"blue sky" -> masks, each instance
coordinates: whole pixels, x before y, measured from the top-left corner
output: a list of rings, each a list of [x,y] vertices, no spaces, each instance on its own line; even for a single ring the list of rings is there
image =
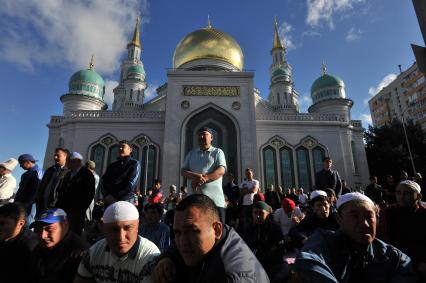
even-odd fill
[[[142,59],[147,73],[148,95],[151,99],[155,94],[155,88],[166,82],[166,69],[171,67],[174,49],[181,38],[192,31],[206,26],[208,14],[214,27],[230,34],[239,42],[245,57],[245,69],[255,70],[255,86],[259,88],[263,97],[267,97],[269,81],[268,69],[271,62],[270,52],[273,36],[273,22],[275,15],[280,25],[280,32],[288,49],[287,60],[292,65],[295,87],[299,91],[301,108],[305,112],[310,103],[309,91],[313,82],[321,73],[321,62],[326,61],[328,73],[337,75],[345,81],[347,96],[355,101],[352,111],[352,119],[362,119],[366,128],[369,117],[369,111],[366,101],[398,73],[398,63],[406,70],[415,60],[409,43],[424,45],[411,1],[391,0],[270,0],[266,1],[244,0],[217,0],[213,1],[195,0],[99,0],[47,1],[25,0],[3,0],[0,9],[0,110],[1,116],[0,161],[26,153],[31,153],[42,163],[47,142],[48,130],[46,126],[52,115],[62,115],[62,105],[58,97],[67,92],[69,77],[76,71],[87,67],[91,54],[95,54],[95,70],[105,78],[107,89],[107,102],[112,101],[112,89],[117,83],[121,58],[125,55],[125,47],[131,35],[137,13],[142,17],[141,34],[143,48]],[[23,171],[18,169],[13,173],[18,178]]]

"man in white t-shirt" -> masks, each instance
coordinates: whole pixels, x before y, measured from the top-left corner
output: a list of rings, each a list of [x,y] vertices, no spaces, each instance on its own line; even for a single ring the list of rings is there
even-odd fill
[[[144,282],[142,283],[152,282],[150,271],[155,259],[160,253],[156,245],[148,240],[138,235],[139,215],[138,211],[134,205],[126,201],[119,201],[110,205],[105,211],[103,218],[104,230],[106,238],[99,241],[92,246],[81,261],[74,283],[111,282],[124,282],[129,283]]]
[[[254,176],[254,171],[250,168],[245,169],[246,179],[241,183],[240,192],[242,199],[242,207],[241,214],[240,227],[244,228],[249,222],[251,218],[251,206],[253,205],[253,201],[254,195],[258,192],[259,188],[259,181],[253,178]]]

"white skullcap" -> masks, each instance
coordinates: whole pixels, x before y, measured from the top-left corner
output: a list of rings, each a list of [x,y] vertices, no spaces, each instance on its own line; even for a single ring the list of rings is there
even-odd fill
[[[351,192],[353,193],[348,193],[341,196],[337,201],[336,205],[337,209],[344,204],[351,201],[364,201],[369,203],[373,205],[374,207],[374,202],[368,197],[358,192]]]
[[[108,224],[106,223],[111,223],[121,221],[127,221],[138,220],[139,218],[139,213],[136,207],[132,204],[126,201],[118,201],[108,206],[103,215],[103,223]]]
[[[72,160],[76,159],[83,160],[83,157],[80,153],[76,152],[72,152],[70,156],[71,161]]]
[[[413,181],[409,180],[404,180],[399,183],[399,185],[404,185],[414,190],[418,193],[420,194],[421,192],[421,188],[419,184]]]
[[[310,196],[310,200],[312,200],[317,197],[321,196],[328,197],[326,192],[321,190],[316,190],[312,192],[311,192]]]

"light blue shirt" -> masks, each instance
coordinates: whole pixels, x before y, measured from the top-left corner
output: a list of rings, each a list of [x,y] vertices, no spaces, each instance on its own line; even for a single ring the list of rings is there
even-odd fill
[[[193,150],[189,152],[185,159],[182,169],[191,171],[196,173],[207,174],[211,173],[221,166],[226,169],[226,163],[225,156],[222,150],[218,148],[211,146],[208,150],[204,151],[199,148]],[[212,199],[217,207],[224,207],[225,205],[224,195],[222,185],[222,176],[216,180],[204,184],[200,187],[202,194],[206,195]],[[189,194],[192,194],[191,180],[188,179],[187,186]]]

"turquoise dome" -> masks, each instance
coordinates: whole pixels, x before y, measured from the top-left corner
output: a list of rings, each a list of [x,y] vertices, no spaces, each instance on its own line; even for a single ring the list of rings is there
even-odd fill
[[[129,67],[127,71],[128,74],[132,73],[136,73],[145,75],[145,71],[142,65],[135,65],[130,67]]]
[[[290,71],[286,68],[279,68],[275,70],[274,70],[272,74],[272,77],[287,75],[288,76],[290,75]]]
[[[105,91],[105,83],[102,77],[98,73],[91,69],[84,69],[86,70],[81,70],[74,73],[71,77],[69,83],[69,93],[72,94],[82,95],[89,96],[102,99],[104,95]]]
[[[317,91],[326,88],[344,88],[345,86],[343,80],[337,77],[332,75],[325,74],[320,77],[313,82],[311,89],[311,94],[312,94]]]

